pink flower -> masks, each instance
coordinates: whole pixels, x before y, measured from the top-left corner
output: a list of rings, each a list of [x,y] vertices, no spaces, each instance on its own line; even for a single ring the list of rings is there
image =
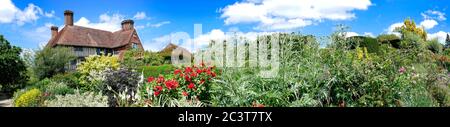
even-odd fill
[[[400,74],[404,74],[402,73],[406,72],[406,68],[404,67],[402,67],[398,70]]]
[[[185,91],[182,92],[183,96],[188,96],[188,93]]]

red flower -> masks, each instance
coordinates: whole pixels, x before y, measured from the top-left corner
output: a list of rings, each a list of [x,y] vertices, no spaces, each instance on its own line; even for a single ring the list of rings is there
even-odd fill
[[[176,89],[178,86],[178,82],[174,80],[169,80],[165,82],[166,87],[170,90],[172,89]]]
[[[179,74],[180,72],[181,74],[181,70],[180,69],[176,69],[174,72],[175,75]]]
[[[183,96],[188,96],[188,93],[185,91],[182,92]]]
[[[196,71],[199,75],[200,73],[201,75],[202,71],[201,69],[197,69]]]
[[[155,86],[155,89],[153,90],[158,91],[162,91],[163,87],[162,89],[162,86]]]
[[[193,72],[195,73],[191,73],[190,76],[193,77],[197,77],[197,73]]]
[[[190,83],[188,86],[189,89],[191,89],[195,88],[195,84],[194,83]]]
[[[192,72],[192,68],[190,67],[186,67],[185,72],[185,73],[189,73]]]
[[[210,69],[207,69],[206,71],[207,75],[212,75],[212,73]]]
[[[216,77],[216,75],[213,71],[211,75],[212,77]]]
[[[154,91],[154,95],[157,96],[160,94],[160,91]]]
[[[160,75],[157,80],[157,83],[161,83],[165,81],[163,76]]]
[[[148,79],[148,83],[153,82],[155,78],[153,77],[148,77],[147,81]]]
[[[187,74],[185,77],[186,82],[187,81],[191,81],[191,79]]]

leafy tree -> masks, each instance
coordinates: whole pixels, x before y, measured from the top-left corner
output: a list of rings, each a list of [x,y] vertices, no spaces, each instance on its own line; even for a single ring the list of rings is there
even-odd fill
[[[49,78],[56,74],[60,73],[65,72],[65,67],[68,63],[76,58],[76,57],[70,49],[65,47],[56,47],[54,48],[46,47],[36,52],[36,56],[35,57],[33,70],[38,78],[39,79]]]
[[[402,34],[402,38],[404,38],[404,35],[405,37],[406,32],[411,32],[415,34],[420,36],[423,40],[426,40],[427,38],[427,33],[423,27],[417,27],[414,21],[408,18],[409,19],[404,20],[404,25],[400,27],[398,27],[395,29],[396,31],[401,33]]]
[[[28,78],[26,74],[26,67],[24,61],[20,58],[21,48],[15,46],[11,46],[9,42],[1,35],[0,36],[0,74],[3,78],[0,78],[0,84],[1,88],[8,91],[26,82]]]

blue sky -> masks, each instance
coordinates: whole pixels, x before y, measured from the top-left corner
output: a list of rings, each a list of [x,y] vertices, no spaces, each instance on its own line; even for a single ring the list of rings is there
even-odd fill
[[[46,0],[0,0],[0,34],[5,36],[12,44],[25,48],[35,49],[40,45],[46,44],[50,36],[49,27],[53,25],[63,27],[63,12],[68,9],[74,11],[74,23],[78,25],[113,31],[118,29],[122,20],[127,19],[133,19],[139,35],[146,49],[155,51],[160,49],[170,42],[169,36],[174,33],[185,32],[193,38],[194,27],[196,23],[202,24],[202,32],[201,39],[221,38],[225,32],[239,32],[246,36],[252,36],[269,32],[297,32],[319,36],[329,35],[337,24],[343,24],[350,27],[348,35],[357,35],[376,36],[383,33],[392,33],[391,28],[398,26],[406,18],[410,17],[420,26],[427,28],[430,39],[435,37],[442,40],[450,30],[450,23],[448,19],[450,0],[444,0],[275,0],[193,0],[189,1],[183,0],[130,0],[126,1],[114,0],[64,1]]]

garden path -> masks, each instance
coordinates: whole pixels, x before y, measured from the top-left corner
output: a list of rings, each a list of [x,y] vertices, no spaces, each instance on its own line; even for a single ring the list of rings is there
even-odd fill
[[[12,107],[12,99],[8,96],[2,93],[0,93],[0,107]]]

